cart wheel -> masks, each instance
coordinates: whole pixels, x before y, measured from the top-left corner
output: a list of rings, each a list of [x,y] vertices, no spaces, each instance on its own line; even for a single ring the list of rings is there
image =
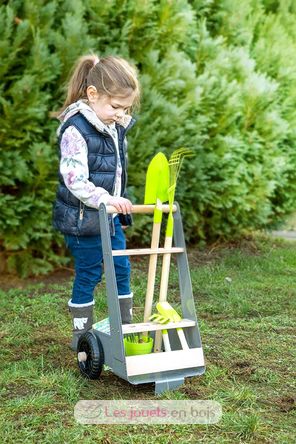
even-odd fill
[[[79,338],[77,349],[78,364],[81,374],[86,377],[90,379],[96,379],[100,376],[104,362],[104,357],[103,348],[101,342],[92,332],[88,331]]]

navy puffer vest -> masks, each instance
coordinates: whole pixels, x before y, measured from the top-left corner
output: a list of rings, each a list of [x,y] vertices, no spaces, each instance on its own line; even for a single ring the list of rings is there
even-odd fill
[[[73,126],[80,132],[87,144],[88,150],[88,157],[89,179],[95,186],[103,188],[113,195],[115,183],[115,178],[117,163],[117,157],[116,148],[113,139],[107,132],[103,133],[98,131],[82,114],[78,113],[68,119],[62,127],[59,136],[59,146],[64,132],[69,126]],[[86,206],[69,191],[64,182],[62,175],[59,173],[59,182],[56,199],[53,211],[53,226],[58,230],[64,234],[69,234],[81,236],[87,236],[100,234],[99,219],[99,213],[96,209]],[[116,125],[118,136],[118,141],[120,157],[122,166],[122,178],[121,195],[125,197],[127,176],[126,171],[126,150],[125,133],[134,123],[133,119],[126,129],[120,125]],[[112,228],[112,219],[110,216],[110,223]]]

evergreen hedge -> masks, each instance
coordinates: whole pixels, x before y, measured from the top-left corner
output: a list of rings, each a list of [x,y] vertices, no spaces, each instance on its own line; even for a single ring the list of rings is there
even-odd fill
[[[0,9],[0,79],[0,137],[1,143],[0,162],[2,173],[0,177],[0,250],[2,270],[17,271],[23,275],[45,272],[67,261],[61,237],[51,228],[51,212],[57,180],[57,152],[55,134],[58,123],[49,118],[49,113],[62,105],[68,72],[79,55],[92,51],[102,54],[118,54],[134,62],[139,69],[142,87],[142,103],[137,122],[129,137],[129,173],[130,195],[136,204],[143,201],[146,168],[153,155],[160,150],[169,155],[176,147],[185,146],[195,151],[195,157],[185,163],[180,178],[176,197],[181,201],[187,242],[209,241],[218,238],[234,238],[247,230],[261,228],[276,223],[295,208],[296,72],[294,65],[296,57],[296,8],[294,0],[243,0],[238,4],[236,0],[174,0],[90,0],[86,2],[79,0],[12,0],[2,2]],[[135,240],[148,239],[146,219],[137,222],[133,235]]]

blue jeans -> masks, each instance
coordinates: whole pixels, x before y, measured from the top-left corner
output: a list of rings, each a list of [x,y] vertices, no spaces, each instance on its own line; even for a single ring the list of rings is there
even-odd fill
[[[96,285],[101,281],[103,257],[102,248],[101,236],[85,236],[65,235],[66,244],[74,258],[75,266],[75,277],[73,287],[71,304],[87,304],[93,302],[93,295]],[[120,296],[131,294],[130,285],[130,262],[128,256],[115,256],[114,263],[118,292]],[[125,236],[118,217],[114,217],[115,233],[111,238],[112,250],[126,249],[126,243]]]

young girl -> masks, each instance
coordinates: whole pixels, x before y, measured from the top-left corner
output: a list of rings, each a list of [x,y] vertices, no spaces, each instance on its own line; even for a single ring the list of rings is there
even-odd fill
[[[75,264],[75,275],[72,296],[68,303],[73,321],[73,336],[71,348],[76,351],[79,337],[91,327],[93,323],[94,288],[101,281],[102,271],[102,250],[100,233],[98,208],[101,203],[114,206],[119,214],[110,217],[111,242],[113,249],[125,249],[125,239],[123,227],[131,224],[131,216],[132,204],[126,197],[127,169],[127,151],[126,132],[134,125],[134,119],[127,113],[139,99],[139,85],[135,69],[124,59],[111,56],[99,59],[95,54],[79,58],[69,83],[67,97],[59,117],[61,124],[58,130],[58,138],[60,150],[59,184],[54,209],[53,221],[54,227],[64,234],[66,244],[74,258]],[[128,257],[114,257],[114,261],[122,322],[131,323],[133,293],[130,288],[130,265]]]

